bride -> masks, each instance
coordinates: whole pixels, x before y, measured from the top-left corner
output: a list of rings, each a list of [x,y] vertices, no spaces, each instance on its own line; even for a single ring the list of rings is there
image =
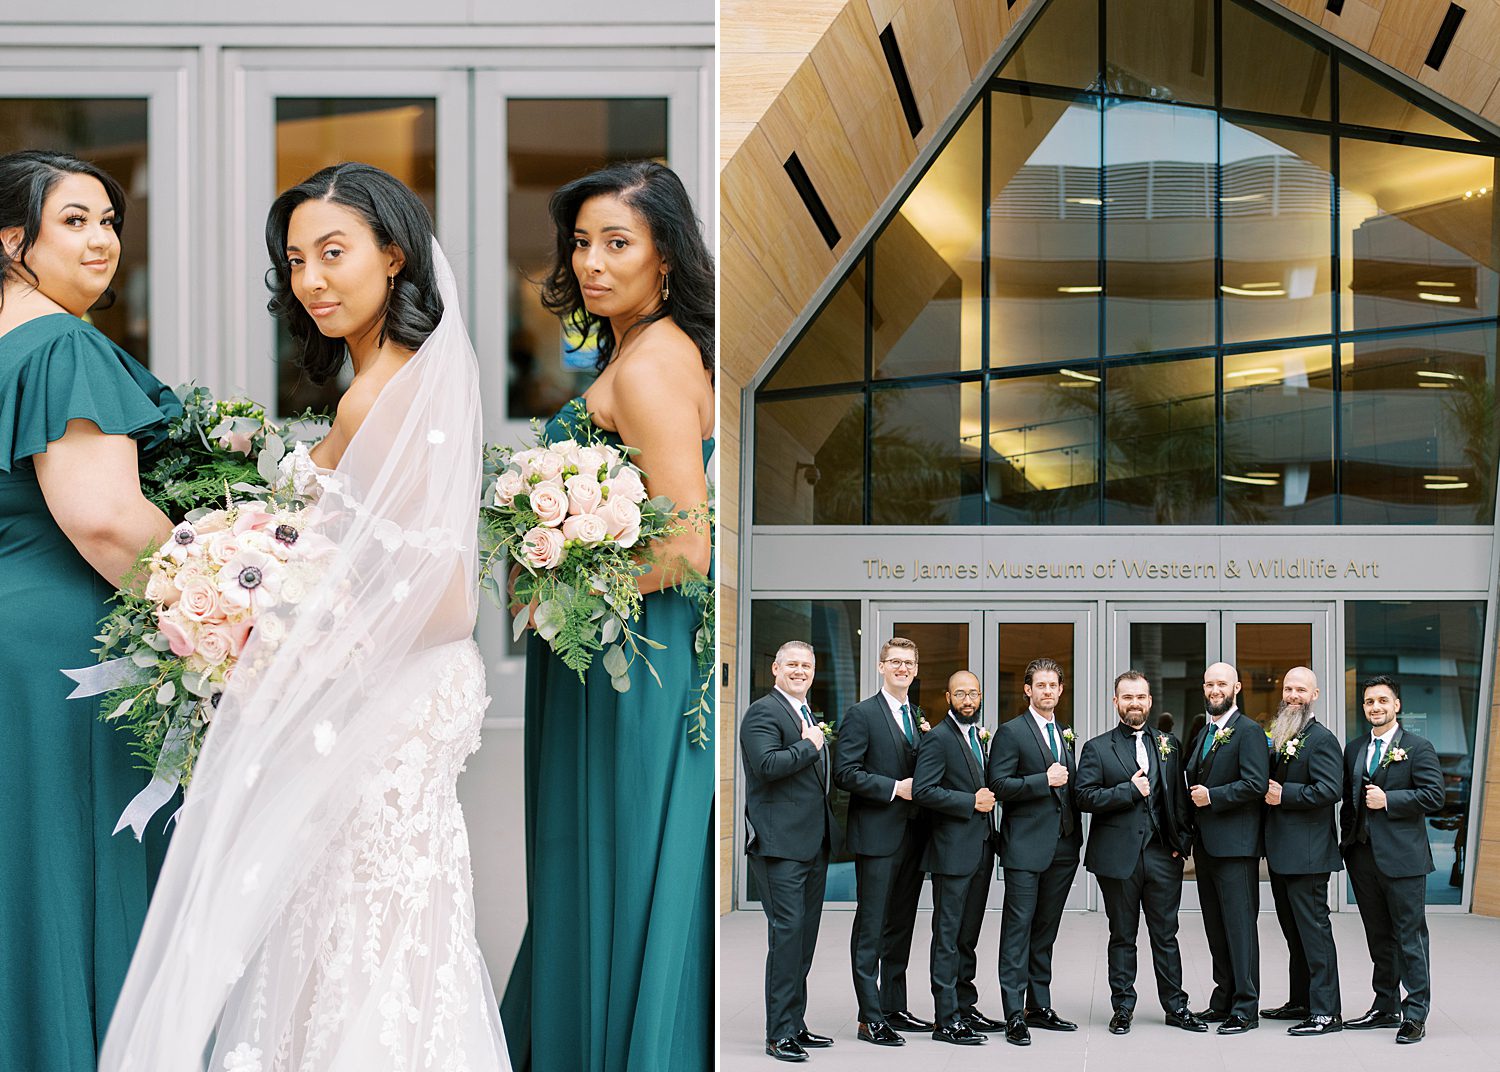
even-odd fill
[[[321,171],[276,199],[267,223],[272,311],[286,319],[309,377],[323,383],[351,359],[354,373],[329,434],[309,455],[301,447],[283,463],[284,477],[318,498],[312,523],[339,548],[312,590],[274,593],[217,709],[105,1046],[100,1068],[122,1072],[356,1072],[412,1070],[487,1072],[509,1068],[490,980],[476,943],[467,833],[456,793],[457,776],[478,744],[486,698],[483,667],[473,640],[481,453],[477,362],[460,318],[454,281],[421,202],[394,177],[364,164],[343,164]]]

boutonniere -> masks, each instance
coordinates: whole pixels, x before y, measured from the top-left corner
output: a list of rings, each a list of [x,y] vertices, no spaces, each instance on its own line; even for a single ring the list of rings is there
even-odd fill
[[[1306,733],[1288,740],[1280,748],[1279,753],[1282,758],[1288,760],[1294,759],[1298,754],[1302,746],[1306,740]]]
[[[930,731],[931,727],[925,717],[923,710],[920,706],[915,706],[911,709],[917,718],[919,731],[922,733],[926,733]]]
[[[817,727],[824,735],[826,742],[831,743],[837,740],[837,730],[835,725],[825,721],[816,722]]]
[[[1062,739],[1071,747],[1074,743],[1077,737],[1071,728],[1064,728],[1062,731]]]
[[[1407,759],[1407,754],[1405,748],[1393,747],[1386,752],[1380,763],[1380,767],[1384,768],[1392,763],[1401,762]]]
[[[1157,746],[1160,757],[1164,760],[1170,757],[1174,751],[1171,745],[1170,739],[1164,736],[1157,736]]]
[[[982,727],[978,731],[978,738],[982,745],[987,745],[991,738],[991,734],[989,730]]]
[[[1224,728],[1215,731],[1210,749],[1210,754],[1217,750],[1220,745],[1230,740],[1235,732],[1234,728]]]

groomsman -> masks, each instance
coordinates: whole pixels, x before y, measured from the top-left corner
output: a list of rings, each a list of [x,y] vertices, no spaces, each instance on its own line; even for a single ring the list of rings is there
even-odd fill
[[[977,1045],[987,1041],[982,1031],[1001,1030],[1003,1025],[980,1014],[976,1008],[977,945],[990,883],[995,796],[985,783],[985,743],[978,723],[982,698],[978,678],[966,670],[950,676],[946,696],[949,714],[920,740],[914,776],[913,800],[930,813],[930,835],[920,866],[932,874],[933,910],[930,974],[935,1006],[934,1040],[963,1045]]]
[[[1256,722],[1238,711],[1236,700],[1241,687],[1235,667],[1218,662],[1207,669],[1204,676],[1205,722],[1191,746],[1186,770],[1191,798],[1196,808],[1193,855],[1196,865],[1202,915],[1211,955],[1214,986],[1208,1008],[1196,1015],[1205,1022],[1218,1023],[1220,1035],[1241,1034],[1259,1026],[1257,1002],[1259,985],[1257,919],[1259,908],[1258,869],[1263,846],[1262,813],[1269,780],[1269,754],[1264,733]]]
[[[1330,872],[1342,870],[1334,808],[1343,792],[1343,766],[1340,747],[1334,734],[1316,720],[1313,707],[1320,694],[1315,674],[1307,667],[1295,667],[1284,675],[1282,703],[1271,729],[1272,775],[1265,797],[1265,851],[1278,920],[1289,949],[1289,999],[1282,1007],[1260,1010],[1267,1019],[1300,1021],[1287,1030],[1292,1036],[1321,1035],[1342,1030],[1337,956],[1327,901]]]
[[[1404,730],[1397,720],[1401,707],[1399,682],[1386,674],[1369,678],[1362,686],[1363,710],[1371,731],[1348,742],[1344,752],[1344,789],[1340,817],[1342,850],[1352,883],[1373,964],[1374,1004],[1366,1014],[1345,1024],[1349,1029],[1397,1028],[1397,1043],[1418,1043],[1424,1036],[1430,998],[1429,934],[1425,916],[1425,876],[1434,869],[1424,818],[1444,803],[1444,778],[1435,750],[1429,739]],[[1401,1002],[1400,987],[1405,986],[1407,997]]]
[[[1061,1018],[1050,1006],[1051,960],[1065,901],[1078,866],[1082,841],[1081,818],[1074,795],[1073,734],[1056,723],[1055,712],[1064,687],[1061,666],[1049,658],[1033,660],[1026,668],[1023,686],[1030,703],[1025,713],[1001,726],[993,738],[987,768],[987,781],[996,798],[1003,803],[1000,831],[1000,853],[1005,885],[999,953],[999,976],[1008,1042],[1022,1047],[1031,1043],[1028,1027],[1072,1032],[1078,1025]]]
[[[1208,1027],[1189,1010],[1177,933],[1184,864],[1192,843],[1192,809],[1183,775],[1181,746],[1173,735],[1146,726],[1153,699],[1145,676],[1129,669],[1115,678],[1113,703],[1120,723],[1084,744],[1078,764],[1076,792],[1080,809],[1094,816],[1083,863],[1099,882],[1109,925],[1108,972],[1114,1013],[1108,1028],[1113,1035],[1129,1033],[1136,1003],[1137,941],[1140,917],[1145,913],[1158,995],[1169,1025],[1192,1032],[1205,1032]]]
[[[815,675],[815,656],[810,644],[791,640],[780,647],[772,665],[774,690],[750,704],[740,726],[740,744],[747,785],[748,864],[762,898],[768,927],[765,992],[767,1022],[766,1053],[782,1061],[807,1061],[806,1049],[831,1046],[833,1039],[812,1033],[806,1026],[807,978],[812,963],[821,916],[828,859],[837,849],[839,834],[827,800],[830,764],[824,734],[814,722],[806,700]]]
[[[857,907],[851,937],[851,960],[858,1007],[858,1038],[878,1045],[900,1046],[906,1041],[896,1030],[932,1032],[934,1024],[916,1019],[907,1009],[906,974],[923,874],[921,860],[925,846],[925,820],[912,802],[920,713],[912,709],[908,693],[917,672],[917,647],[906,638],[893,638],[882,645],[878,666],[883,686],[878,693],[851,707],[840,724],[834,782],[850,794],[847,822],[847,845],[855,857]]]

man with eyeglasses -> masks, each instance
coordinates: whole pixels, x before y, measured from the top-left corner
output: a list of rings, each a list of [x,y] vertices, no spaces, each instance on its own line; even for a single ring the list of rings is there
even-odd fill
[[[923,876],[921,861],[926,839],[926,821],[911,801],[921,713],[910,702],[909,689],[917,674],[917,647],[910,639],[895,637],[882,645],[878,667],[883,685],[878,693],[852,706],[840,722],[833,781],[850,794],[846,831],[847,846],[855,858],[857,906],[851,938],[852,973],[858,1008],[858,1038],[880,1046],[901,1046],[906,1040],[896,1031],[931,1032],[935,1025],[917,1019],[907,1008],[906,974]]]
[[[948,714],[921,738],[914,776],[913,800],[928,812],[931,828],[921,867],[932,874],[933,910],[930,974],[937,1023],[932,1038],[955,1045],[977,1045],[987,1041],[984,1032],[1004,1030],[1002,1025],[977,1011],[977,947],[990,883],[995,796],[985,783],[987,733],[980,727],[981,693],[977,677],[966,669],[950,676],[947,690]]]

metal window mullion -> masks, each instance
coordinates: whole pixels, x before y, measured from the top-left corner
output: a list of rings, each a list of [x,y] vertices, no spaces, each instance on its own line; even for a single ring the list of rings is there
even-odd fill
[[[1222,117],[1223,97],[1223,0],[1215,0],[1215,49],[1214,96],[1216,111],[1214,132],[1215,144],[1214,191],[1212,210],[1215,249],[1213,295],[1215,315],[1214,380],[1215,403],[1214,449],[1215,523],[1222,526],[1225,522],[1225,483],[1224,479],[1226,427],[1226,411],[1224,385],[1224,253],[1223,204],[1223,131],[1226,120]]]
[[[1335,526],[1343,524],[1343,436],[1342,419],[1343,401],[1342,368],[1342,273],[1340,132],[1340,58],[1335,51],[1331,56],[1330,114],[1334,124],[1330,133],[1331,259],[1332,320],[1331,387],[1333,398],[1333,414],[1332,427],[1334,522]]]
[[[865,251],[864,379],[863,390],[865,406],[864,423],[862,506],[861,523],[867,526],[872,524],[872,510],[871,497],[873,484],[871,471],[873,452],[873,394],[872,390],[873,346],[874,264],[874,241]]]
[[[979,446],[980,524],[989,524],[990,487],[989,476],[990,412],[991,286],[990,206],[992,197],[991,93],[987,91],[983,94],[981,118],[982,129],[981,194],[980,216],[981,228],[981,378],[980,382],[981,436]]]

